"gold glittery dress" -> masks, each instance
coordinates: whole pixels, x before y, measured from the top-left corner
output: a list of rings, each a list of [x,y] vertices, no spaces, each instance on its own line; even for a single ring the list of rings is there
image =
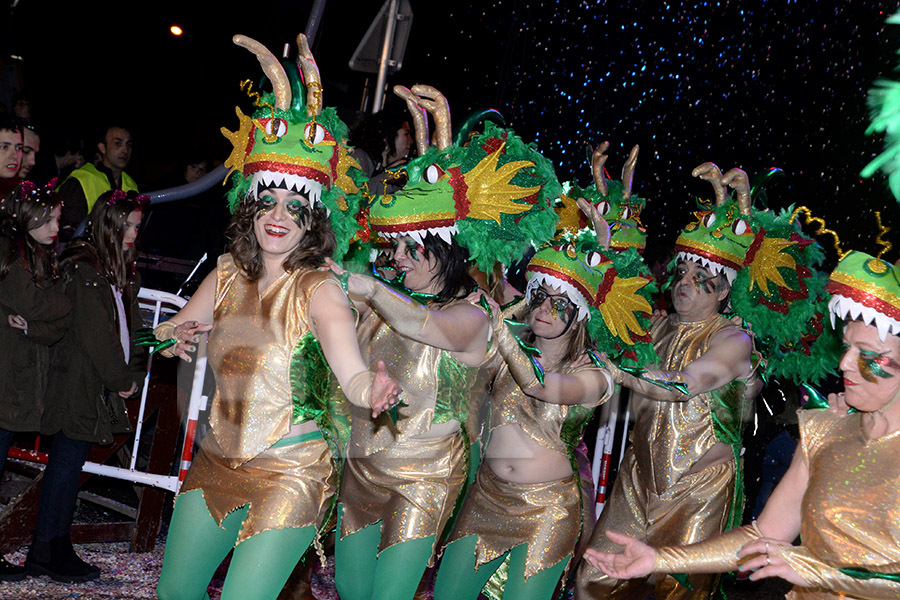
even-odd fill
[[[556,404],[542,401],[526,395],[515,381],[504,363],[495,379],[491,399],[490,430],[507,425],[515,425],[539,445],[570,458],[574,474],[559,480],[535,483],[516,483],[500,479],[485,462],[479,468],[475,482],[469,490],[448,543],[476,534],[476,567],[488,563],[523,543],[527,545],[524,579],[571,557],[581,534],[581,490],[575,453],[583,428],[593,413],[594,407]],[[590,364],[571,371],[601,370]],[[608,391],[594,406],[602,404],[609,396]]]
[[[721,388],[692,397],[686,401],[660,401],[633,393],[635,422],[630,445],[620,466],[611,496],[592,534],[590,546],[603,552],[618,552],[621,548],[608,540],[603,532],[609,529],[641,539],[654,546],[681,545],[704,539],[729,528],[742,514],[743,493],[734,489],[739,486],[739,456],[743,425],[752,414],[752,399],[745,398],[746,380],[735,380]],[[691,323],[680,323],[676,314],[659,321],[650,329],[662,370],[679,371],[705,353],[713,336],[737,325],[717,314],[705,320]],[[575,597],[579,600],[606,598],[642,598],[643,580],[613,581],[583,560],[578,569]],[[655,592],[657,600],[680,598],[706,598],[716,581],[716,575],[694,574],[689,577],[690,590],[669,576],[658,579]],[[692,472],[692,468],[719,441],[732,447],[736,459]]]
[[[291,439],[282,439],[293,425],[328,411],[316,404],[324,402],[292,384],[300,351],[315,345],[308,320],[309,300],[320,284],[338,284],[332,275],[311,269],[282,274],[260,296],[256,282],[246,280],[228,253],[218,260],[213,324],[209,340],[209,363],[215,374],[216,390],[210,413],[211,431],[205,436],[180,493],[201,489],[210,513],[220,524],[231,511],[249,504],[249,510],[236,544],[266,530],[319,525],[336,490],[336,472],[332,462],[332,452],[322,435],[331,437],[331,431],[321,431]]]
[[[900,583],[879,578],[852,578],[838,569],[866,569],[875,573],[900,574],[900,430],[876,439],[869,439],[862,429],[861,412],[842,417],[822,408],[820,410],[800,410],[801,447],[809,472],[808,486],[801,505],[801,545],[782,555],[805,579],[815,582],[814,588],[794,587],[786,598],[793,600],[835,600],[841,598],[900,598]]]
[[[341,539],[382,521],[379,552],[398,543],[434,535],[436,544],[452,512],[467,475],[468,439],[464,430],[468,420],[471,392],[479,368],[462,365],[448,352],[413,340],[394,331],[374,310],[357,327],[362,355],[373,364],[379,360],[384,361],[389,372],[403,388],[399,419],[395,426],[385,412],[374,421],[367,409],[352,406],[352,428],[341,486]],[[462,429],[448,436],[424,439],[412,439],[428,432],[432,425],[457,421]]]

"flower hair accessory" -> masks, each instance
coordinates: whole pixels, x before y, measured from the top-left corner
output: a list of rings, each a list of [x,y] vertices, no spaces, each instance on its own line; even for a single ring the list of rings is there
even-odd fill
[[[145,195],[139,195],[133,191],[114,190],[107,202],[108,206],[112,206],[123,200],[130,200],[142,208],[148,204],[149,204],[149,196]]]

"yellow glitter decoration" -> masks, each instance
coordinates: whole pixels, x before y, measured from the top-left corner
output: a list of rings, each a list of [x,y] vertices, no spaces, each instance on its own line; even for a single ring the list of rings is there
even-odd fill
[[[497,168],[499,158],[505,147],[505,142],[499,149],[483,159],[471,170],[464,175],[468,189],[468,196],[470,203],[470,211],[467,217],[484,220],[494,220],[499,226],[501,214],[520,214],[528,211],[532,208],[531,204],[522,204],[512,201],[522,199],[540,192],[541,186],[527,187],[516,186],[509,183],[523,168],[533,167],[534,163],[530,161],[511,161]]]
[[[576,198],[571,198],[563,194],[559,199],[561,206],[557,207],[556,211],[559,217],[557,228],[562,235],[576,235],[580,229],[580,220],[582,213],[576,202]]]
[[[247,116],[243,114],[240,108],[236,107],[235,110],[239,120],[239,127],[237,131],[233,132],[224,127],[221,128],[221,133],[232,143],[233,148],[224,165],[230,169],[227,174],[223,183],[227,182],[233,171],[243,171],[244,165],[247,157],[246,150],[250,134],[253,127],[252,120]]]
[[[630,332],[635,333],[638,337],[646,335],[646,330],[641,327],[636,315],[643,313],[649,315],[652,311],[651,304],[637,292],[648,284],[650,280],[640,277],[625,278],[615,277],[611,288],[598,308],[611,334],[617,337],[629,345],[635,344]]]
[[[820,227],[812,234],[816,236],[824,234],[829,234],[833,237],[835,249],[838,255],[839,260],[843,258],[849,252],[841,250],[838,234],[834,231],[826,227],[825,221],[821,218],[812,216],[812,213],[808,207],[800,206],[794,210],[788,223],[793,223],[800,214],[804,215],[807,224],[814,223]]]
[[[892,229],[883,225],[881,220],[880,211],[875,211],[876,220],[880,231],[875,241],[878,245],[882,246],[881,251],[875,256],[879,259],[888,251],[892,248],[892,244],[888,241],[884,240],[882,236]]]
[[[749,264],[749,288],[751,292],[755,284],[765,295],[770,296],[768,283],[771,281],[780,287],[788,287],[778,269],[781,268],[796,269],[796,263],[793,257],[783,251],[796,243],[785,239],[775,238],[765,238],[757,251],[753,261]]]
[[[253,84],[250,79],[240,81],[240,89],[246,92],[247,96],[254,101],[254,106],[261,108],[265,107],[269,109],[271,118],[275,119],[275,108],[269,103],[262,102],[259,93],[253,91]],[[274,126],[272,133],[265,133],[264,128],[260,127],[257,125],[264,134],[266,142],[273,143],[277,140],[274,130]]]

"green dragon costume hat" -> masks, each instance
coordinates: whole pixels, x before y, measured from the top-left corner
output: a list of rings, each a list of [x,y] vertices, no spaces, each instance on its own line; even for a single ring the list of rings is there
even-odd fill
[[[409,177],[408,185],[394,194],[373,196],[368,207],[367,222],[372,231],[385,238],[410,236],[420,242],[429,232],[449,243],[454,238],[469,251],[470,257],[482,271],[489,272],[496,262],[508,264],[520,258],[529,245],[542,243],[552,237],[557,218],[550,204],[560,195],[561,189],[550,162],[510,130],[488,122],[483,132],[453,144],[451,136],[449,107],[445,98],[431,86],[417,85],[410,89],[396,85],[394,92],[406,100],[414,120],[419,155],[405,167]],[[428,113],[433,116],[435,124],[435,146],[428,147]]]
[[[821,247],[803,233],[795,219],[799,211],[753,211],[748,175],[740,169],[733,169],[724,175],[714,163],[705,163],[693,170],[693,175],[710,182],[715,187],[716,205],[694,213],[697,219],[687,226],[676,241],[676,260],[690,260],[709,268],[713,274],[725,273],[731,285],[730,302],[735,314],[751,325],[761,352],[769,358],[765,375],[787,377],[797,381],[816,381],[833,370],[839,346],[836,336],[823,324],[829,297],[825,289],[827,277],[817,269],[825,257]],[[728,198],[727,187],[736,190],[736,199]]]
[[[640,221],[640,215],[646,205],[646,200],[632,193],[633,176],[639,149],[637,145],[633,147],[623,168],[621,182],[607,178],[604,172],[609,142],[604,142],[593,151],[592,166],[593,188],[582,188],[575,182],[563,183],[563,194],[556,208],[560,220],[557,226],[556,240],[561,240],[578,233],[587,226],[586,217],[576,204],[577,198],[583,198],[592,204],[610,225],[611,235],[610,250],[617,252],[632,248],[642,253],[646,245],[646,230]]]
[[[588,334],[600,350],[615,358],[621,357],[628,364],[643,366],[657,360],[649,334],[652,294],[657,290],[652,275],[634,248],[619,252],[609,251],[608,242],[601,245],[593,231],[584,230],[574,242],[541,248],[531,259],[526,269],[527,286],[526,299],[530,302],[534,292],[542,283],[561,289],[576,306],[578,320],[587,319]],[[603,231],[605,225],[597,213],[596,207],[591,207],[595,231]]]
[[[257,111],[249,118],[238,107],[239,128],[234,133],[222,127],[222,134],[232,142],[233,150],[224,165],[230,169],[233,186],[227,197],[232,211],[245,199],[254,198],[259,189],[279,185],[307,196],[313,205],[320,203],[326,207],[339,244],[335,257],[340,259],[356,229],[355,220],[358,184],[364,176],[357,163],[350,155],[346,145],[347,127],[339,118],[333,108],[323,108],[321,77],[304,35],[300,34],[297,39],[298,51],[297,63],[280,62],[261,43],[239,34],[233,38],[234,43],[254,53],[273,88],[273,92],[262,95],[250,93],[256,100]],[[242,88],[252,87],[249,81],[244,81]]]

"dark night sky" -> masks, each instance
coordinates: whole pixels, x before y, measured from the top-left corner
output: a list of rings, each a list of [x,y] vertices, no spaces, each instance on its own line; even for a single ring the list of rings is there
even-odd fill
[[[804,204],[826,217],[848,247],[875,252],[873,210],[882,210],[885,223],[894,223],[900,214],[882,176],[862,182],[857,173],[880,150],[881,140],[864,134],[868,123],[865,95],[877,77],[892,76],[900,41],[900,27],[884,24],[899,2],[845,1],[569,2],[510,0],[438,3],[412,0],[414,18],[403,70],[389,79],[389,84],[429,83],[445,92],[457,121],[475,108],[497,107],[521,136],[537,145],[556,164],[559,179],[589,182],[589,147],[610,140],[608,169],[616,177],[630,146],[642,146],[635,181],[636,193],[650,200],[643,219],[650,232],[650,250],[671,246],[673,233],[689,220],[694,197],[711,195],[707,185],[691,179],[689,170],[705,161],[717,162],[723,171],[739,165],[752,175],[779,166],[786,174],[767,191],[771,207]],[[176,160],[177,150],[192,142],[202,144],[219,161],[228,153],[218,127],[235,127],[234,106],[250,104],[238,89],[239,80],[261,76],[255,58],[229,41],[235,32],[255,37],[277,53],[305,27],[312,1],[260,0],[250,3],[171,1],[136,3],[19,1],[5,48],[26,58],[22,74],[42,122],[49,127],[64,123],[84,131],[110,113],[124,116],[135,134],[134,172],[151,173]],[[325,84],[325,101],[349,116],[359,107],[366,75],[349,71],[347,61],[382,3],[329,1],[314,49]],[[184,26],[187,35],[174,40],[167,31],[172,21]]]

